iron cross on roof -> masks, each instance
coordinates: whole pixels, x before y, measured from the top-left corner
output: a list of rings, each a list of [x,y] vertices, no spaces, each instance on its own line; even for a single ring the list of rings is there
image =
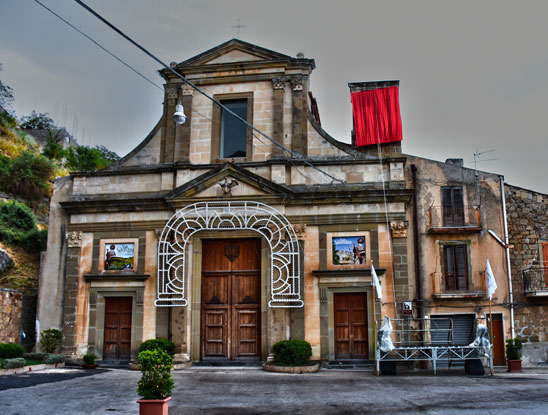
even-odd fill
[[[231,26],[232,29],[236,29],[237,31],[237,39],[241,38],[240,37],[240,29],[242,28],[246,28],[246,26],[241,24],[240,23],[240,18],[237,19],[237,24]]]

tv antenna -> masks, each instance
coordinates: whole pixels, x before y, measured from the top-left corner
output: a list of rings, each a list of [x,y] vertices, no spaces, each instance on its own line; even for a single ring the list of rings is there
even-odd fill
[[[479,176],[477,168],[477,163],[480,162],[484,162],[488,161],[497,160],[497,158],[495,158],[484,160],[480,160],[480,157],[484,154],[490,153],[496,151],[495,149],[488,150],[480,152],[476,149],[476,151],[474,154],[474,168],[475,180],[476,188],[477,204],[478,208],[481,204],[481,199],[479,189],[479,180],[478,178]]]

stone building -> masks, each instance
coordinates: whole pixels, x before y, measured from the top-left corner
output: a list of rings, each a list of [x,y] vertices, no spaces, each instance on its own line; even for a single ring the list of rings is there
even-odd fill
[[[304,56],[291,57],[238,40],[232,40],[171,67],[267,135],[281,147],[235,120],[218,106],[165,69],[160,72],[165,79],[164,115],[143,142],[113,167],[90,173],[75,173],[56,182],[51,204],[48,250],[41,277],[38,322],[40,330],[56,326],[63,329],[63,352],[76,358],[91,351],[110,361],[134,358],[142,340],[158,337],[170,338],[190,360],[265,360],[274,342],[288,338],[309,340],[315,359],[373,358],[373,313],[370,266],[372,260],[383,285],[386,313],[395,314],[395,304],[407,299],[407,238],[405,232],[391,233],[391,229],[404,228],[411,194],[404,177],[405,158],[397,145],[383,145],[381,152],[360,151],[331,137],[320,126],[318,110],[310,88],[310,75],[316,64]],[[172,119],[178,102],[182,104],[188,120],[181,126]]]
[[[214,360],[266,360],[274,343],[283,339],[306,339],[312,346],[313,358],[328,361],[347,359],[374,359],[374,313],[400,319],[404,302],[415,302],[415,317],[458,316],[484,316],[487,296],[482,281],[486,258],[490,258],[499,286],[493,306],[502,323],[509,318],[503,304],[506,294],[503,252],[486,232],[503,233],[499,176],[481,173],[477,182],[470,170],[452,162],[442,163],[402,154],[400,142],[364,147],[339,142],[323,130],[309,80],[315,61],[300,54],[295,58],[234,39],[182,62],[171,67],[260,131],[253,131],[167,69],[160,71],[165,80],[164,113],[156,126],[134,150],[110,168],[94,172],[76,173],[56,181],[50,209],[48,248],[41,274],[37,324],[40,330],[55,327],[63,329],[63,352],[74,358],[93,352],[105,360],[135,359],[141,341],[157,337],[173,339],[179,353],[194,362]],[[382,304],[373,298],[371,264],[382,282]],[[175,124],[173,114],[182,103],[187,119],[183,125]],[[350,93],[376,86],[371,83],[351,83]],[[452,253],[457,260],[451,268],[446,261]],[[476,203],[478,185],[482,202]]]
[[[548,364],[548,212],[548,195],[506,184],[505,188],[511,261],[511,269],[514,298],[515,334],[523,340],[523,364],[531,366]]]

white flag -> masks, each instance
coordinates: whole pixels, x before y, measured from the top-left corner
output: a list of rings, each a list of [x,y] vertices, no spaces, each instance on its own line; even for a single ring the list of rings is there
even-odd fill
[[[371,273],[373,281],[377,295],[380,301],[382,298],[382,292],[380,283],[374,268],[373,264],[371,262]]]
[[[488,259],[487,258],[486,267],[487,289],[487,293],[489,297],[490,301],[492,297],[492,296],[496,290],[497,286],[494,275],[493,273]]]

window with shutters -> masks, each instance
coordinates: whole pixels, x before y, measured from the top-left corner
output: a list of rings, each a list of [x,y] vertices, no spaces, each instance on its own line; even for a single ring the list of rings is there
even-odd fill
[[[464,291],[468,290],[468,264],[467,245],[462,244],[443,245],[445,280],[446,291]]]
[[[464,226],[464,210],[463,191],[462,187],[442,187],[442,206],[443,226],[447,227]]]

